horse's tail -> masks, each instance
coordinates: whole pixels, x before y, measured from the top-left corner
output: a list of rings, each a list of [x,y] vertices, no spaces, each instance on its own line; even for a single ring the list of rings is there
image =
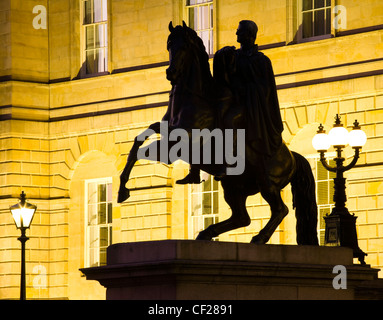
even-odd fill
[[[291,181],[293,198],[293,207],[295,207],[297,223],[296,227],[297,237],[297,243],[300,245],[318,245],[317,230],[317,216],[318,216],[316,199],[315,188],[315,182],[309,162],[301,155],[295,152],[292,152],[296,161],[296,171]]]

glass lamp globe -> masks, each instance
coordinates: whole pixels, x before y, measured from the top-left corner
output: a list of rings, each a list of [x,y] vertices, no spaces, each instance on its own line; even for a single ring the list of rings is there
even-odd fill
[[[351,147],[356,148],[360,148],[364,146],[367,141],[367,137],[366,135],[361,129],[357,120],[355,120],[353,130],[349,132],[349,143]]]
[[[332,145],[336,147],[341,146],[345,147],[348,143],[348,130],[343,127],[335,127],[331,129],[329,133],[329,138],[331,142]]]
[[[33,217],[37,207],[25,201],[26,196],[24,192],[22,192],[20,199],[21,201],[15,205],[11,206],[10,209],[11,212],[15,223],[17,228],[20,229],[25,229],[30,227]]]
[[[335,147],[343,147],[347,146],[348,142],[348,132],[346,128],[344,128],[340,121],[340,117],[337,114],[335,123],[333,128],[330,130],[329,135],[330,143]]]
[[[313,147],[318,151],[327,151],[329,148],[331,144],[328,136],[325,132],[325,131],[323,127],[321,123],[318,129],[317,134],[313,137],[312,142]]]

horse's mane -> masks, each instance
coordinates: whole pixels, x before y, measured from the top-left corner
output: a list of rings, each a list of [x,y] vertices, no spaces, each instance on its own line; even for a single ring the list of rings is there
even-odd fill
[[[205,46],[202,40],[192,28],[186,27],[187,28],[187,32],[191,35],[190,37],[192,44],[196,47],[199,58],[203,71],[210,75],[211,75],[209,61],[209,55],[207,54]]]
[[[190,45],[190,49],[196,54],[203,73],[204,74],[208,74],[212,78],[211,74],[209,62],[209,55],[207,54],[205,46],[202,40],[198,35],[196,31],[185,25],[186,26],[176,26],[175,29],[176,30],[182,33],[188,41],[186,42]]]

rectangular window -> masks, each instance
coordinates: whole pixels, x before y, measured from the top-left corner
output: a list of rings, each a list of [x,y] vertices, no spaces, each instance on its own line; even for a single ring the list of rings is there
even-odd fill
[[[199,37],[203,40],[206,50],[208,54],[213,54],[214,47],[213,46],[213,26],[214,28],[213,19],[213,0],[187,0],[186,3],[187,16],[188,26],[196,31]]]
[[[108,39],[107,6],[107,0],[82,0],[83,16],[84,53],[83,62],[84,60],[83,72],[86,74],[94,74],[106,72],[108,71]]]
[[[218,182],[213,178],[215,177],[209,175],[203,183],[199,184],[193,184],[189,186],[189,215],[191,219],[189,236],[193,239],[197,237],[199,232],[205,229],[210,225],[218,222],[219,205],[218,202]]]
[[[302,0],[302,20],[301,24],[302,32],[302,39],[304,39],[326,35],[331,34],[331,0]]]
[[[86,266],[89,267],[105,265],[106,263],[106,250],[108,246],[112,244],[112,185],[111,178],[105,178],[107,179],[90,180],[86,181],[85,185],[86,205],[85,207],[86,215],[85,219],[86,223]]]
[[[320,245],[324,245],[325,228],[325,224],[324,217],[329,214],[334,206],[333,195],[334,197],[334,183],[335,173],[331,172],[324,168],[320,161],[316,161],[315,171],[316,171],[315,177],[316,183],[316,188],[318,211],[318,227],[319,241]],[[329,163],[333,168],[335,165],[335,161],[331,160],[330,159]]]

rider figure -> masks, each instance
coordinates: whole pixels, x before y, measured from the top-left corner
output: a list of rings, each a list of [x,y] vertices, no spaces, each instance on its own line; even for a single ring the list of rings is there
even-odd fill
[[[243,20],[239,24],[236,34],[237,40],[241,46],[239,50],[234,47],[225,47],[215,53],[214,62],[214,77],[217,83],[225,83],[229,88],[233,95],[234,101],[233,105],[226,113],[225,119],[229,119],[230,123],[227,127],[235,129],[246,129],[246,138],[247,142],[256,153],[262,154],[265,161],[275,153],[282,144],[282,137],[283,125],[280,112],[273,69],[269,58],[262,53],[258,51],[258,46],[255,42],[257,36],[258,28],[254,22],[249,20]],[[176,182],[179,184],[200,183],[200,177],[199,168],[191,165],[189,174],[183,179]]]

